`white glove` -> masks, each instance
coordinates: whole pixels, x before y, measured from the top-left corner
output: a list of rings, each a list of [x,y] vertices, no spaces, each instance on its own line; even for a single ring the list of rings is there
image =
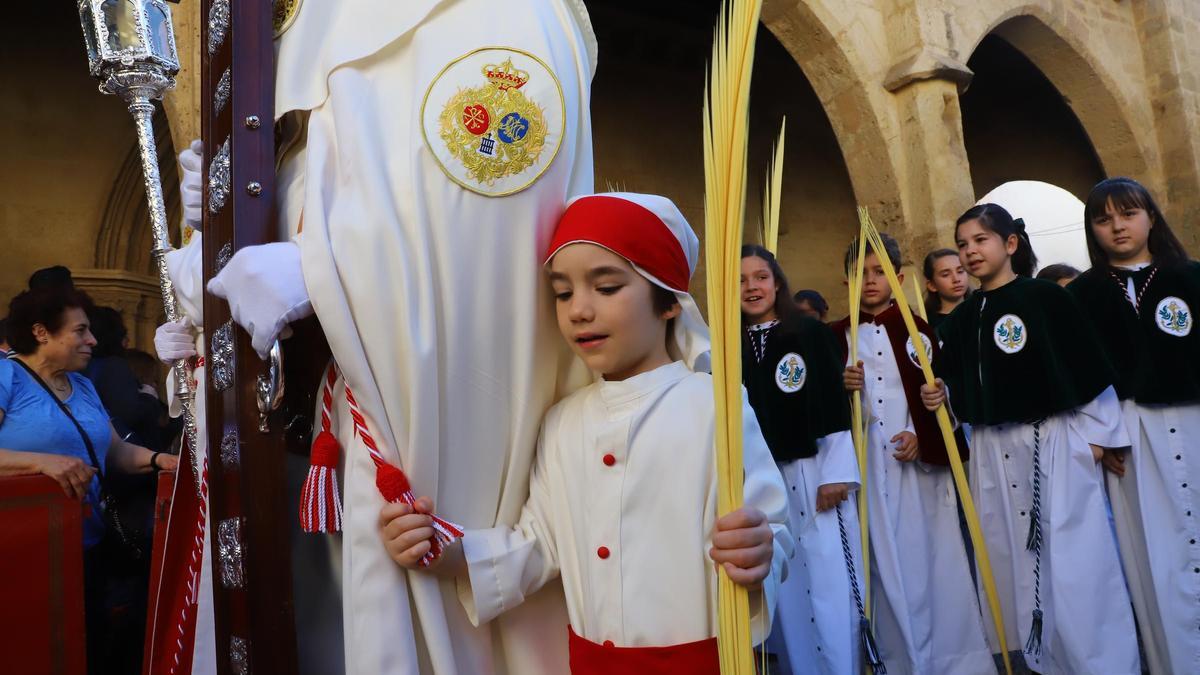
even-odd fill
[[[164,323],[157,328],[154,340],[155,348],[160,360],[165,363],[170,364],[181,359],[186,359],[196,355],[195,344],[195,337],[191,323],[186,317],[177,321]]]
[[[207,288],[210,293],[229,302],[232,319],[250,333],[254,350],[265,360],[273,343],[290,322],[309,316],[314,312],[304,283],[299,245],[290,241],[247,247],[238,251],[219,274],[208,282]]]
[[[179,154],[178,163],[182,170],[182,175],[180,183],[180,194],[184,221],[185,225],[199,231],[202,225],[202,160],[203,144],[201,140],[197,139],[191,142],[190,147]]]

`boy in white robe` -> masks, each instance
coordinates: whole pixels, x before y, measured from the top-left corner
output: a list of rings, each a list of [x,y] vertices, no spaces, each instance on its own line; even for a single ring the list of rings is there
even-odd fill
[[[866,252],[857,354],[848,354],[844,379],[848,391],[862,391],[867,424],[867,490],[870,533],[874,633],[889,675],[924,674],[993,675],[996,669],[987,644],[959,525],[956,496],[945,447],[933,415],[920,404],[920,385],[923,381],[912,340],[908,334],[876,251]],[[914,317],[922,334],[922,345],[931,359],[937,348],[931,327],[918,317]],[[882,240],[894,269],[901,268],[901,252],[895,240],[884,233]],[[848,351],[850,316],[833,325]],[[848,266],[852,262],[853,245],[845,258]]]
[[[468,528],[515,522],[523,501],[540,419],[552,402],[587,379],[555,334],[539,267],[546,243],[568,197],[593,191],[589,92],[597,46],[582,0],[417,0],[401,3],[372,0],[298,3],[298,15],[277,43],[275,119],[295,124],[295,145],[282,152],[277,173],[281,231],[292,240],[240,249],[207,288],[229,302],[233,320],[246,329],[262,355],[289,322],[316,313],[346,384],[352,386],[375,440],[390,463],[403,469],[416,488],[437,498],[442,515]],[[560,592],[552,587],[485,629],[472,628],[451,587],[425,575],[408,574],[389,562],[374,527],[383,499],[375,486],[375,465],[356,437],[345,396],[330,411],[346,458],[342,471],[345,514],[340,564],[346,673],[465,675],[561,673],[566,650],[552,653],[538,641],[548,628],[565,620]]]
[[[547,266],[555,294],[559,328],[568,343],[600,379],[553,406],[543,422],[528,498],[517,525],[467,531],[459,547],[448,548],[438,569],[457,576],[460,599],[474,623],[485,622],[516,606],[553,577],[561,575],[570,618],[569,643],[572,673],[717,673],[717,560],[735,582],[751,587],[752,628],[760,640],[768,631],[776,593],[792,544],[786,525],[786,497],[782,479],[761,436],[752,410],[744,400],[745,507],[718,519],[714,441],[714,402],[711,375],[692,369],[707,362],[707,331],[686,288],[698,254],[698,241],[674,204],[662,197],[616,193],[579,198],[569,205],[550,244]],[[380,518],[386,547],[398,563],[415,570],[429,549],[429,517],[400,504],[385,506]],[[419,510],[432,511],[432,502],[420,500]]]

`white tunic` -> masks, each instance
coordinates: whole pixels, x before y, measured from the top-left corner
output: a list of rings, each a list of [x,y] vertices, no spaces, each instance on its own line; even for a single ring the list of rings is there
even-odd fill
[[[694,373],[679,361],[619,382],[598,381],[554,405],[543,423],[529,496],[516,526],[469,531],[462,541],[470,577],[459,581],[460,597],[474,623],[484,623],[522,603],[526,596],[561,575],[572,629],[584,639],[624,647],[668,646],[704,640],[717,634],[717,573],[708,552],[717,514],[717,482],[714,447],[712,378],[708,374]],[[778,588],[792,551],[783,483],[748,403],[744,401],[745,504],[765,512],[775,534],[774,558],[762,592],[751,592],[751,625],[757,641],[767,634]],[[566,627],[560,625],[542,640],[566,640]]]
[[[867,418],[867,486],[870,529],[874,634],[890,675],[936,675],[995,674],[995,665],[987,645],[959,523],[956,493],[950,468],[895,460],[896,445],[889,440],[902,431],[915,433],[901,375],[886,327],[863,323],[858,330],[858,360],[863,361],[865,375],[864,408]]]
[[[1025,654],[1031,669],[1049,675],[1073,675],[1082,673],[1135,674],[1140,671],[1133,616],[1113,534],[1108,522],[1100,472],[1088,443],[1106,447],[1123,447],[1129,444],[1115,392],[1111,387],[1087,405],[1048,417],[1040,426],[1040,468],[1042,543],[1039,587],[1044,618],[1041,657]],[[1035,588],[1033,553],[1025,549],[1032,503],[1034,428],[1031,424],[975,425],[971,457],[972,490],[991,561],[1010,650],[1022,649],[1030,635]],[[1000,650],[989,612],[984,617],[993,651]]]
[[[796,541],[796,553],[790,564],[789,575],[780,590],[775,627],[768,646],[784,663],[785,671],[796,674],[846,675],[862,672],[862,650],[860,638],[858,608],[853,595],[838,516],[840,512],[860,594],[864,589],[856,498],[859,475],[851,433],[847,430],[817,439],[817,455],[780,464],[787,490],[790,526]],[[818,488],[824,484],[849,483],[852,487],[848,499],[833,510],[817,513],[815,507]]]
[[[548,0],[387,3],[352,2],[306,2],[280,48],[276,113],[309,109],[306,147],[286,161],[303,163],[303,230],[300,244],[305,284],[339,367],[355,393],[383,455],[406,472],[416,492],[433,498],[441,515],[471,529],[515,522],[524,503],[540,418],[557,397],[572,387],[566,375],[573,358],[557,333],[540,257],[568,197],[592,191],[589,99],[593,39],[578,1]],[[565,645],[543,639],[566,623],[562,600],[553,587],[486,629],[472,627],[451,585],[395,565],[382,547],[376,520],[383,502],[374,484],[375,468],[361,444],[353,442],[343,400],[338,405],[337,435],[346,449],[342,582],[346,673],[435,674],[558,673],[565,671]],[[552,130],[557,152],[527,189],[504,197],[487,197],[460,186],[445,173],[437,157],[443,141],[422,126],[424,95],[449,65],[483,47],[500,47],[536,57],[557,78],[562,101],[539,100],[547,112],[561,104],[561,129]],[[479,68],[463,73],[462,88],[486,83]],[[548,85],[542,71],[519,66],[537,79],[526,90]],[[449,100],[440,93],[428,103],[440,112]]]
[[[1132,445],[1123,477],[1107,474],[1107,481],[1121,553],[1143,641],[1147,664],[1153,674],[1200,672],[1200,489],[1200,460],[1195,451],[1200,440],[1200,403],[1181,405],[1142,405],[1127,399],[1120,404]]]
[[[211,556],[211,527],[206,526],[195,598],[196,603],[191,609],[195,616],[190,673],[202,675],[216,672],[216,654]],[[203,326],[202,232],[196,231],[186,246],[165,255],[169,274],[173,284],[180,314],[188,318],[194,326]],[[192,386],[197,446],[192,455],[196,477],[200,476],[208,456],[205,389],[207,366],[200,365],[194,369]],[[169,371],[164,385],[171,416],[182,416],[182,402],[177,396],[174,374]],[[195,339],[195,350],[202,359],[207,351],[203,333],[198,330]],[[175,490],[197,490],[198,486],[176,482]],[[191,528],[179,528],[178,532],[187,534]],[[209,523],[209,512],[203,514],[205,522]],[[156,639],[155,646],[164,643]]]

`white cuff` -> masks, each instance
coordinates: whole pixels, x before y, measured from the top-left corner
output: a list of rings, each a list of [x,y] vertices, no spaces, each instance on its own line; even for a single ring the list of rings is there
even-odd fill
[[[459,577],[456,584],[459,599],[473,625],[478,626],[515,607],[525,600],[522,581],[534,545],[528,540],[513,542],[514,537],[520,537],[520,532],[508,527],[493,528],[467,531],[462,538],[462,550],[468,573],[468,578]]]
[[[856,489],[860,484],[860,475],[852,435],[849,429],[830,434],[817,440],[818,451],[817,455],[820,467],[820,478],[819,485],[823,485],[839,483],[851,483],[851,489]]]
[[[202,232],[196,231],[187,245],[179,249],[170,251],[164,256],[169,276],[173,285],[180,310],[196,326],[203,327],[203,303],[204,291],[202,262],[203,256]]]
[[[1090,402],[1076,409],[1070,423],[1088,443],[1106,448],[1123,448],[1131,445],[1131,441],[1125,426],[1119,399],[1113,387],[1109,386]]]

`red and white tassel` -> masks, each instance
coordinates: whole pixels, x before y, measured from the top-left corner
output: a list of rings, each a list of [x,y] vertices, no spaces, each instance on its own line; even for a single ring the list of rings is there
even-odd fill
[[[387,462],[383,457],[370,433],[365,417],[359,408],[351,389],[347,384],[345,392],[354,426],[354,432],[357,437],[361,438],[376,466],[376,484],[381,494],[388,503],[402,502],[417,510],[416,499],[406,475],[403,471]],[[429,513],[432,519],[434,534],[429,552],[422,558],[419,564],[427,568],[447,547],[463,535],[462,527]]]
[[[321,431],[313,442],[310,455],[310,468],[302,488],[299,513],[302,530],[310,533],[342,531],[342,507],[336,471],[340,455],[338,443],[331,431],[333,398],[332,389],[336,379],[336,366],[331,362],[327,370],[323,386]]]
[[[376,484],[382,496],[389,502],[402,502],[417,510],[416,500],[406,476],[401,470],[390,464],[385,463],[377,465]],[[430,549],[420,562],[421,566],[427,567],[452,543],[463,536],[463,530],[457,525],[432,514],[426,514],[431,516],[434,533]]]
[[[328,533],[342,531],[342,506],[338,487],[336,471],[339,454],[339,449],[336,440],[330,432],[322,431],[315,440],[311,451],[310,468],[302,489],[300,507],[300,519],[302,528],[305,532],[314,533],[321,532]]]

